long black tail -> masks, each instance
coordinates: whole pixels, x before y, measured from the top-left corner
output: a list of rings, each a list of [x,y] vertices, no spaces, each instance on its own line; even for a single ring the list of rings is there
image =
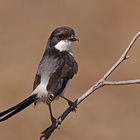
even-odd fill
[[[8,119],[19,112],[27,107],[37,100],[37,94],[33,94],[35,95],[32,95],[27,98],[18,104],[4,111],[0,112],[0,122],[4,121]]]

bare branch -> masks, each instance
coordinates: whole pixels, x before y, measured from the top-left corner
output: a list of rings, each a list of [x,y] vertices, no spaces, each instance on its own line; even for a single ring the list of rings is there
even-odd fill
[[[104,81],[104,85],[116,86],[115,85],[117,86],[118,85],[125,85],[136,84],[140,84],[140,79],[136,79],[134,80],[119,81]]]
[[[140,35],[140,32],[138,32],[133,38],[128,46],[122,55],[118,60],[107,72],[103,77],[102,79],[107,79],[112,72],[126,59],[130,57],[128,56],[127,56],[130,50]]]
[[[140,79],[129,80],[121,81],[110,81],[106,80],[121,63],[125,60],[129,58],[128,54],[130,50],[133,46],[136,41],[139,37],[140,36],[140,32],[138,32],[133,38],[128,46],[124,52],[114,65],[107,71],[103,77],[92,86],[78,98],[74,101],[73,106],[71,106],[67,108],[64,111],[56,120],[56,122],[52,123],[49,127],[42,132],[42,137],[41,135],[40,140],[47,140],[54,131],[63,121],[69,114],[71,112],[84,100],[95,91],[100,88],[104,86],[106,86],[111,85],[109,86],[121,85],[138,84],[140,84]]]

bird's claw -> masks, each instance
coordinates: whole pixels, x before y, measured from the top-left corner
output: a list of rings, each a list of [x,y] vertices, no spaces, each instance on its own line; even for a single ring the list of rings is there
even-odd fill
[[[72,112],[76,112],[77,105],[76,107],[75,102],[73,102],[69,100],[68,103],[68,105],[72,108]]]
[[[57,119],[55,117],[51,117],[51,120],[52,124],[55,124]]]

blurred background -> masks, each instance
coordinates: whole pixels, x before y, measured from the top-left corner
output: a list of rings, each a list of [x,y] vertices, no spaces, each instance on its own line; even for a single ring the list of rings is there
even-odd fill
[[[54,28],[65,25],[74,28],[81,42],[75,44],[75,55],[79,65],[79,71],[72,81],[66,94],[69,98],[74,99],[78,97],[100,78],[116,61],[130,42],[132,38],[140,29],[140,0],[119,0],[115,1],[109,0],[82,0],[72,1],[64,0],[55,1],[49,0],[0,0],[0,110],[3,110],[19,102],[29,96],[32,91],[32,85],[38,64],[41,58],[45,48],[46,40]],[[78,106],[77,113],[71,113],[56,132],[51,136],[51,140],[59,139],[64,140],[78,139],[85,140],[85,139],[92,140],[140,140],[140,85],[128,85],[130,86],[105,87],[97,91]],[[40,134],[50,123],[48,108],[46,105],[41,104],[34,109],[33,105],[29,107],[12,118],[0,124],[0,139],[5,140],[35,140],[39,139]],[[140,41],[137,41],[130,53],[131,57],[126,61],[111,75],[109,79],[116,80],[123,80],[140,78],[140,62]],[[56,116],[66,108],[67,106],[66,102],[61,102],[57,101],[53,103],[54,113]]]

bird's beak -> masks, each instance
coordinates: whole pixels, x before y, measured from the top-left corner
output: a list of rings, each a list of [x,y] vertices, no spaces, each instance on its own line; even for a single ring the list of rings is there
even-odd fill
[[[79,41],[78,37],[74,35],[70,37],[69,36],[68,40],[73,41]]]

